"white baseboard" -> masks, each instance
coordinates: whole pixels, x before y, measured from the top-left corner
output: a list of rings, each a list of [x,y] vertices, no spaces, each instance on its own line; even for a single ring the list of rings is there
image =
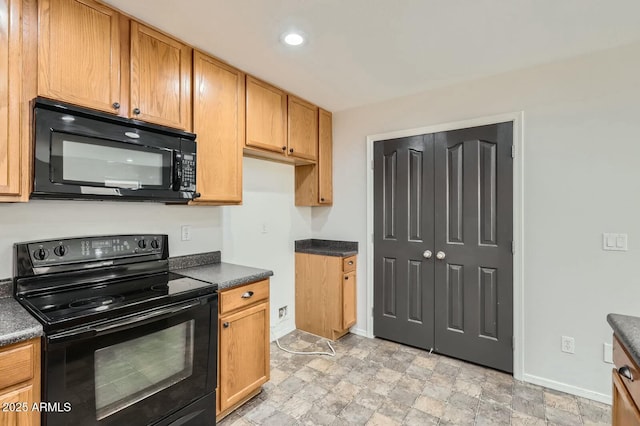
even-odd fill
[[[367,330],[358,328],[351,328],[350,331],[350,333],[369,338],[371,337],[373,337],[368,335]]]
[[[523,376],[523,381],[542,386],[559,391],[611,405],[612,403],[612,396],[589,390],[549,379],[525,373]]]
[[[285,323],[281,323],[276,326],[271,327],[270,337],[270,341],[272,342],[288,334],[296,329],[295,325],[290,322]]]

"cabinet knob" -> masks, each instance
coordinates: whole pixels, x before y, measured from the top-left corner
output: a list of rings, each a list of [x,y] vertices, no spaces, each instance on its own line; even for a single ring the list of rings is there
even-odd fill
[[[293,147],[292,149],[291,147],[289,150],[290,153],[293,153],[294,151]]]
[[[282,148],[283,151],[286,151],[286,148],[288,147],[284,146]]]
[[[323,202],[325,201],[325,198],[321,198],[320,201]]]
[[[344,279],[347,280],[350,278],[347,276],[345,276]]]
[[[141,112],[139,108],[135,108],[134,107],[133,112],[135,115],[139,115]]]
[[[252,291],[247,291],[249,292],[245,292],[241,297],[244,299],[247,299],[252,297],[254,294],[254,292]]]
[[[629,366],[625,365],[626,366],[623,366],[618,369],[618,373],[622,376],[628,379],[632,382],[634,381],[634,379],[630,369]]]
[[[225,322],[224,324],[223,322],[223,327],[226,328],[228,328],[230,326],[229,322]]]
[[[118,110],[120,108],[120,104],[118,102],[114,102],[112,105],[112,107],[116,110]]]

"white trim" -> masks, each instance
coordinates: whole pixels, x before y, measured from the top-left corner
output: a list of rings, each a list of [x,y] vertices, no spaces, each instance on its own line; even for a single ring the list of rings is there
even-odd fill
[[[370,336],[369,336],[367,331],[366,329],[356,328],[355,327],[350,329],[350,333],[360,336],[367,337],[372,337]]]
[[[612,403],[612,395],[608,395],[560,382],[529,374],[524,374],[524,381],[537,385],[556,390],[603,403],[611,405]]]
[[[366,282],[367,298],[367,311],[366,337],[373,337],[373,236],[373,167],[373,143],[377,141],[439,132],[511,121],[513,122],[513,142],[516,154],[513,164],[513,234],[515,249],[513,260],[513,312],[514,357],[513,361],[514,379],[523,380],[524,372],[524,277],[523,256],[524,188],[523,184],[524,168],[524,111],[516,112],[433,125],[414,129],[403,130],[367,136],[367,242],[367,255],[366,262],[367,278]]]

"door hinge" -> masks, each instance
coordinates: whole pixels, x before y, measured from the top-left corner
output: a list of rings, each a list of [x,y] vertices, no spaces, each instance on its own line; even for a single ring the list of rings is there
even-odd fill
[[[371,160],[371,169],[374,170],[374,160]]]
[[[511,247],[512,255],[516,254],[515,253],[515,244],[513,240],[511,243]]]
[[[515,158],[515,145],[512,145],[511,150],[511,157],[514,158]]]
[[[515,349],[515,336],[512,336],[512,349]]]
[[[371,315],[373,318],[374,314],[374,307],[372,307],[371,310]]]

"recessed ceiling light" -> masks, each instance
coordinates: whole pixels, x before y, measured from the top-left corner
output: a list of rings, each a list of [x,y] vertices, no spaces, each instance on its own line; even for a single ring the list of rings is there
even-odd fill
[[[304,38],[301,34],[293,32],[285,33],[282,39],[283,40],[285,44],[292,46],[298,46],[304,43]]]

